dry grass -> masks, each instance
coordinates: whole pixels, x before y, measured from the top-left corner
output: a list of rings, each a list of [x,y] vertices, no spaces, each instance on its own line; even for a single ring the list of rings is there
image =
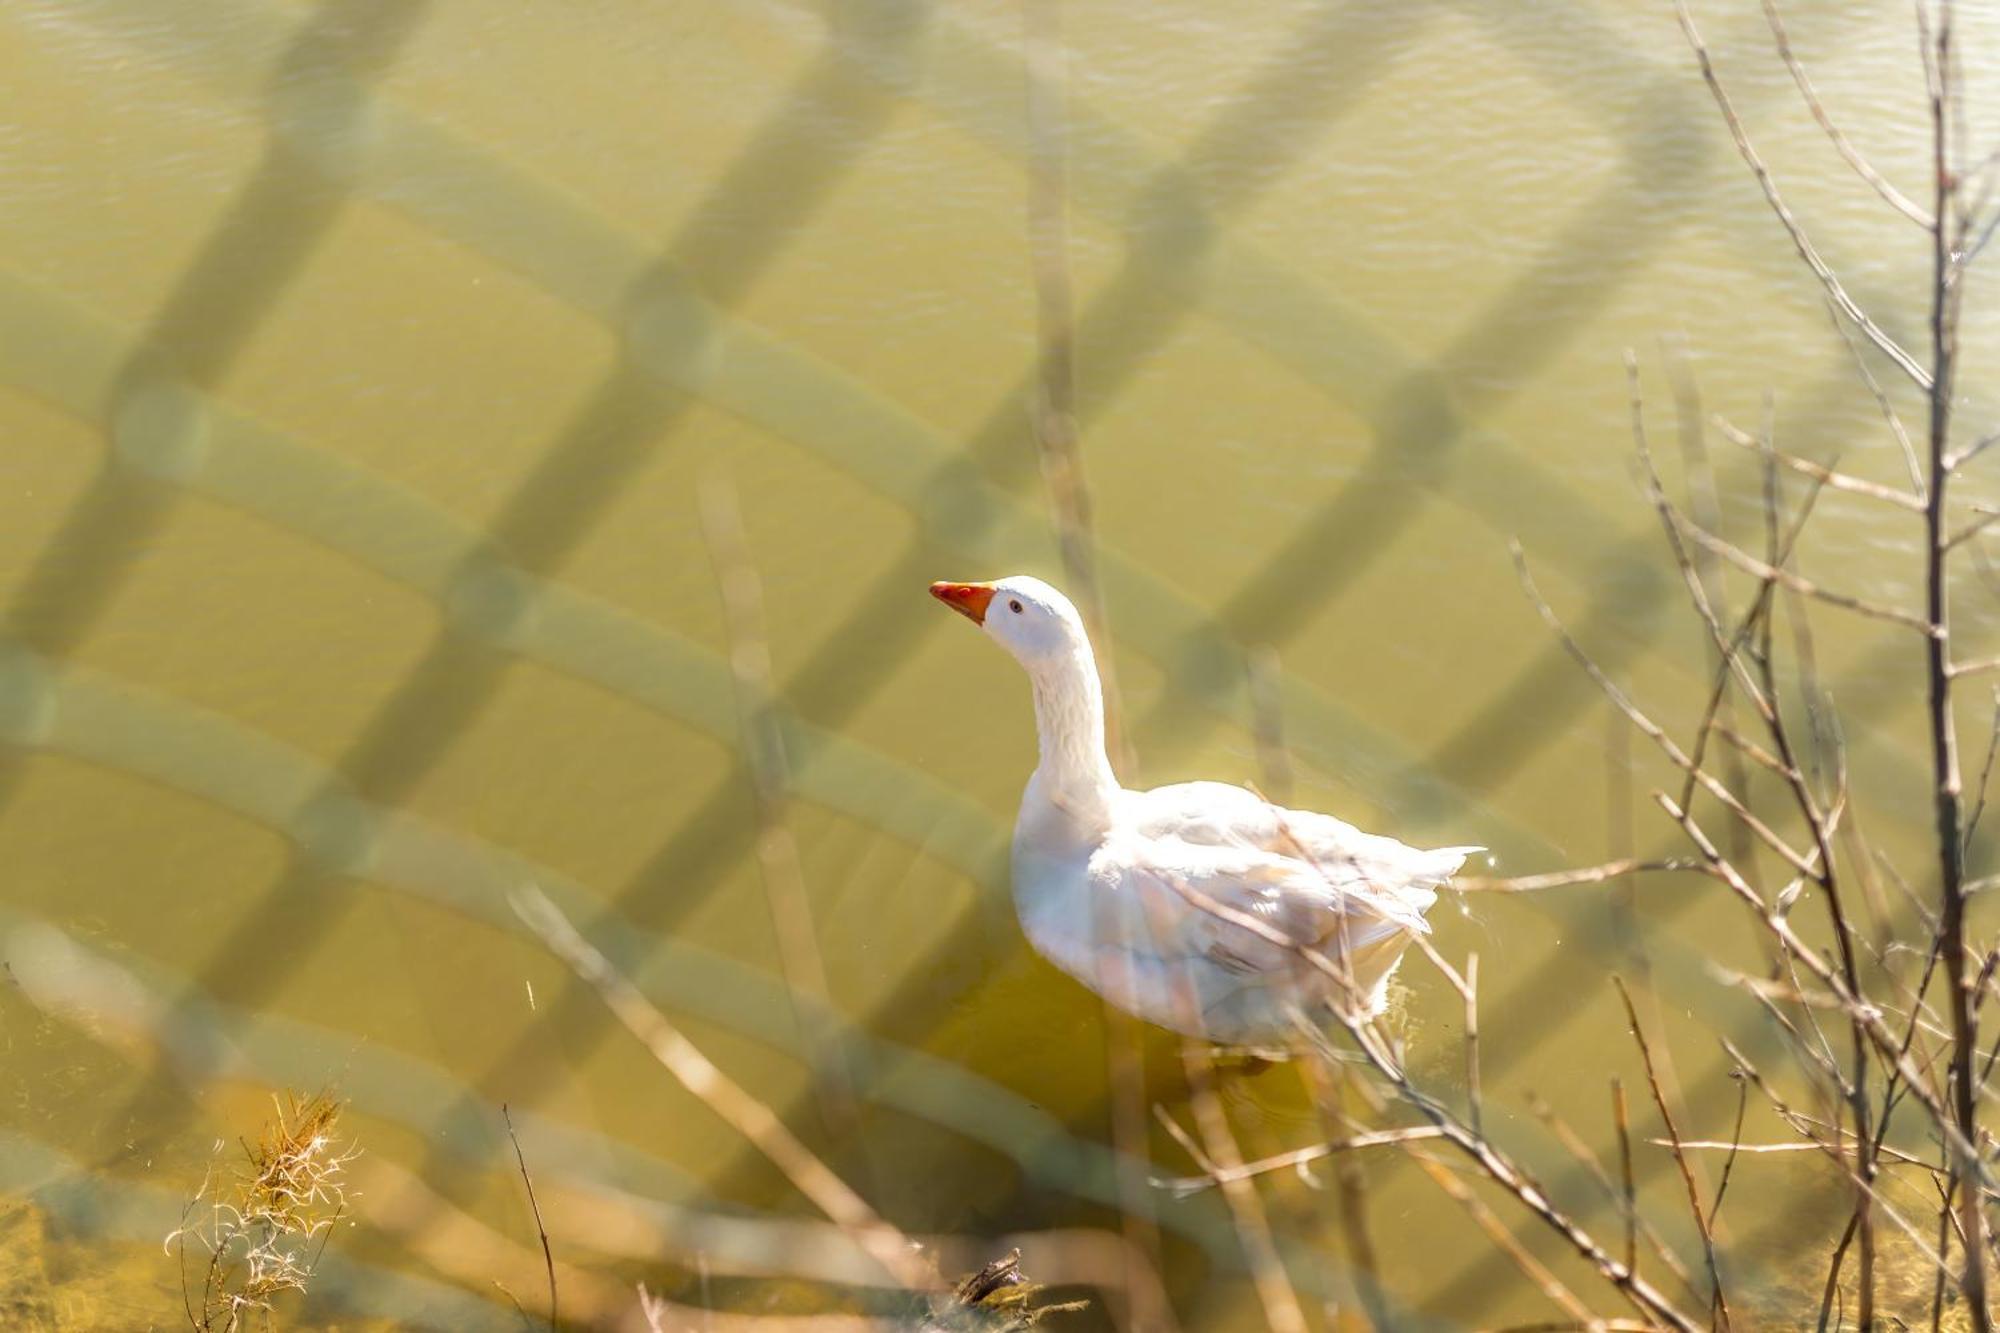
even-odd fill
[[[288,1292],[304,1293],[333,1227],[348,1210],[344,1168],[360,1151],[335,1135],[343,1104],[325,1090],[305,1097],[292,1092],[274,1100],[274,1113],[254,1143],[244,1143],[245,1165],[224,1181],[213,1166],[166,1242],[179,1259],[184,1308],[190,1327],[200,1333],[231,1333],[254,1326],[273,1327],[274,1303]],[[198,1286],[188,1264],[189,1240],[207,1253]]]

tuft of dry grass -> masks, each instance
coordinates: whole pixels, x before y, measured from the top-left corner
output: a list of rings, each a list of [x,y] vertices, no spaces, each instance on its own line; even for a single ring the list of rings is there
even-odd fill
[[[257,1321],[269,1327],[274,1301],[287,1292],[304,1293],[333,1227],[348,1207],[344,1168],[360,1153],[356,1145],[340,1143],[335,1131],[344,1105],[326,1089],[305,1097],[293,1091],[273,1098],[274,1112],[255,1141],[242,1144],[246,1162],[230,1181],[222,1182],[213,1166],[183,1212],[181,1225],[164,1242],[179,1257],[184,1311],[194,1333],[236,1333]],[[189,1271],[187,1253],[190,1238],[209,1255],[197,1287]]]

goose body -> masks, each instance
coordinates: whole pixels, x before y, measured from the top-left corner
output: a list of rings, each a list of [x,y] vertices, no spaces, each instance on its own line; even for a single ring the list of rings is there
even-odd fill
[[[1106,756],[1102,688],[1081,618],[1064,595],[1040,580],[1017,576],[990,583],[934,583],[931,593],[978,623],[1026,667],[1033,687],[1040,759],[1023,796],[1012,845],[1012,880],[1017,911],[1028,941],[1051,963],[1119,1007],[1147,1021],[1227,1046],[1283,1048],[1297,1043],[1297,1014],[1323,1025],[1342,1002],[1341,985],[1287,949],[1197,904],[1204,899],[1263,920],[1290,939],[1346,963],[1355,988],[1351,1006],[1379,1013],[1390,977],[1412,937],[1429,932],[1423,916],[1473,847],[1419,850],[1320,813],[1279,808],[1244,787],[1197,781],[1137,792],[1121,787]]]

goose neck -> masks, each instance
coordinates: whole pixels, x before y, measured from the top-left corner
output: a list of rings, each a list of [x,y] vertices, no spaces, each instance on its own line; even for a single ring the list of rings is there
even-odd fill
[[[1031,672],[1041,760],[1036,773],[1037,784],[1052,801],[1076,814],[1103,814],[1119,787],[1106,754],[1104,701],[1098,676],[1087,646]]]

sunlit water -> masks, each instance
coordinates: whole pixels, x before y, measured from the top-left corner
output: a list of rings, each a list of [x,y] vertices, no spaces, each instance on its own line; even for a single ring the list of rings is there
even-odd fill
[[[336,1086],[366,1154],[308,1319],[504,1327],[542,1298],[541,1254],[497,1107],[513,1108],[575,1313],[613,1308],[633,1282],[727,1310],[814,1309],[824,1286],[757,1281],[702,1209],[810,1213],[765,1161],[675,1084],[519,927],[506,895],[530,880],[547,888],[695,1039],[907,1231],[983,1237],[1117,1221],[1103,1016],[1094,999],[1027,953],[1005,897],[1004,844],[1034,740],[1018,668],[922,594],[931,578],[1062,572],[1031,430],[1033,330],[1020,6],[356,4],[64,0],[0,15],[0,584],[9,635],[0,664],[0,938],[6,960],[0,1174],[17,1261],[0,1296],[79,1328],[168,1326],[181,1307],[160,1243],[220,1142],[254,1134],[274,1087]],[[1677,723],[1699,710],[1699,642],[1633,479],[1624,352],[1635,352],[1656,447],[1674,461],[1676,366],[1712,410],[1808,453],[1893,484],[1903,463],[1822,304],[1727,139],[1667,8],[1576,4],[1076,6],[1063,16],[1079,418],[1135,786],[1199,776],[1262,781],[1240,646],[1275,649],[1297,801],[1416,842],[1487,842],[1506,873],[1673,846],[1646,793],[1665,770],[1619,733],[1519,594],[1506,545],[1518,536],[1548,595],[1620,676]],[[1609,975],[1629,976],[1669,1049],[1689,1135],[1726,1138],[1737,1098],[1714,1034],[1774,1053],[1770,1027],[1710,969],[1758,957],[1741,914],[1698,880],[1512,900],[1447,898],[1434,917],[1446,955],[1480,954],[1486,1122],[1595,1227],[1614,1217],[1526,1108],[1533,1092],[1607,1153],[1614,1074],[1657,1134]],[[1886,329],[1922,348],[1926,238],[1847,171],[1803,110],[1755,9],[1701,14],[1744,119],[1818,245]],[[704,484],[738,497],[785,722],[788,827],[834,1019],[790,1003],[773,907],[794,890],[782,847],[760,863],[752,774],[735,756],[767,719],[731,687],[730,637],[698,505]],[[1412,1326],[1502,1325],[1550,1310],[1452,1202],[1391,1149],[1367,1168],[1383,1290]],[[1879,839],[1923,883],[1914,641],[1821,616],[1817,643]],[[1916,41],[1898,11],[1797,17],[1794,41],[1847,130],[1904,190],[1928,190]],[[1745,1300],[1815,1292],[1839,1187],[1825,1167],[1774,1158],[1741,1164],[1723,1226]],[[1260,1319],[1221,1203],[1142,1194],[1164,1237],[1165,1282],[1185,1327],[1251,1327]],[[1870,597],[1912,598],[1918,530],[1904,515],[1829,496],[1803,567]],[[1265,1195],[1308,1301],[1351,1300],[1329,1195],[1283,1177]],[[1396,1021],[1425,1080],[1461,1097],[1460,1001],[1426,966],[1408,966]],[[1228,1080],[1246,1152],[1273,1152],[1320,1135],[1293,1071]],[[1963,417],[1984,432],[1993,320],[1973,285]],[[1649,1209],[1692,1258],[1669,1161],[1641,1144]],[[1149,1095],[1186,1121],[1176,1049],[1146,1036]],[[1526,1242],[1602,1310],[1615,1301],[1515,1211]],[[1967,654],[2000,648],[1976,582],[1961,612]],[[1755,474],[1711,435],[1747,533]],[[1157,1127],[1145,1148],[1166,1175],[1191,1166]],[[1973,61],[1975,132],[1994,105]]]

